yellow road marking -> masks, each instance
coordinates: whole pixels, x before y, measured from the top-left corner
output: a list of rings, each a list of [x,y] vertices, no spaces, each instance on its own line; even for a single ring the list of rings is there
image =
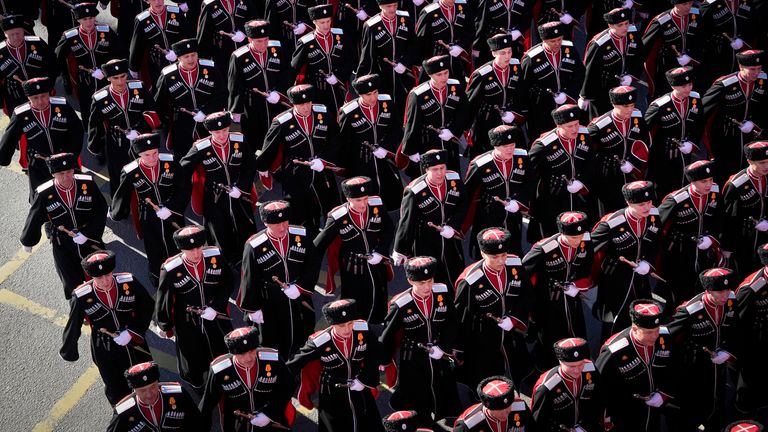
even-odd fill
[[[90,387],[96,382],[99,377],[98,369],[95,365],[91,365],[78,379],[74,384],[54,405],[46,418],[33,427],[33,432],[44,432],[53,431],[57,422],[76,406],[79,401],[84,397]]]
[[[22,264],[46,242],[41,241],[32,248],[32,252],[28,253],[21,249],[7,262],[0,267],[0,285],[12,274],[19,269]]]

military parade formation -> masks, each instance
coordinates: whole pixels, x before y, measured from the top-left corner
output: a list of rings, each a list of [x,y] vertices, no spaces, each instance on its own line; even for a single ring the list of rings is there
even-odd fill
[[[768,377],[761,365],[768,356],[768,142],[767,45],[767,0],[293,0],[28,0],[0,0],[0,99],[9,122],[0,139],[0,166],[17,161],[28,178],[29,212],[19,237],[27,253],[46,236],[70,311],[58,355],[67,362],[79,361],[78,341],[85,332],[112,411],[107,431],[291,431],[300,408],[317,409],[317,430],[324,432],[467,431],[504,432],[760,432],[768,421]],[[104,243],[106,225],[131,221],[146,256],[146,274],[120,272],[120,259]],[[161,338],[173,340],[179,381],[162,381],[148,344]],[[89,172],[103,170],[108,178],[105,194]],[[33,32],[37,21],[47,28],[47,42]],[[114,16],[115,28],[99,21],[106,13]]]

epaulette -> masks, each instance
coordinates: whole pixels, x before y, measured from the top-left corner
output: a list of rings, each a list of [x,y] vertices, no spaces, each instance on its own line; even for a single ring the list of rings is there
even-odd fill
[[[610,352],[614,353],[628,346],[629,342],[627,338],[625,337],[624,337],[619,340],[610,344],[607,348],[611,351]]]
[[[719,193],[720,192],[719,185],[718,185],[714,183],[711,186],[710,191],[708,192],[712,192]]]
[[[115,406],[115,410],[117,414],[120,414],[135,406],[136,402],[133,394],[129,394]]]
[[[426,181],[422,180],[414,184],[411,188],[410,186],[410,190],[414,195],[422,190],[427,186]]]
[[[451,79],[449,78],[446,83],[448,85],[459,85],[460,83],[459,81],[455,79]]]
[[[83,284],[79,287],[74,290],[73,293],[78,298],[82,297],[86,294],[90,293],[93,289],[91,283],[88,282]]]
[[[32,108],[29,102],[21,104],[14,109],[14,114],[19,115],[24,112],[28,111]]]
[[[211,146],[211,140],[208,138],[195,142],[195,146],[198,151],[202,151],[202,150]]]
[[[524,411],[528,408],[524,401],[520,400],[513,402],[511,406],[511,411],[516,411],[521,412],[519,411]]]
[[[381,21],[381,16],[378,14],[373,17],[368,19],[368,20],[364,23],[370,27],[376,24]]]
[[[239,57],[246,53],[250,50],[250,47],[247,45],[245,45],[235,50],[233,53],[236,57]]]
[[[339,28],[331,28],[331,33],[334,34],[340,35],[344,34],[343,29]]]
[[[369,196],[368,199],[368,205],[371,206],[378,206],[383,205],[383,202],[380,196]]]
[[[747,173],[743,173],[735,177],[731,182],[734,187],[739,187],[745,183],[748,179],[748,175]]]
[[[433,11],[439,8],[439,6],[438,2],[434,2],[424,7],[423,11],[428,13]]]
[[[493,68],[492,65],[488,64],[485,65],[481,67],[482,68],[477,69],[478,74],[482,76],[483,76],[491,72]]]
[[[704,307],[704,303],[701,301],[696,301],[685,306],[686,311],[690,314],[692,314],[700,310]]]
[[[133,80],[128,82],[128,87],[131,89],[139,89],[143,88],[143,85],[142,81],[137,80]]]
[[[561,377],[558,373],[554,373],[551,377],[544,382],[544,386],[548,389],[551,390],[562,381]]]
[[[24,39],[26,41],[34,42],[38,42],[42,40],[37,36],[25,36]]]
[[[229,136],[230,141],[239,142],[243,142],[244,140],[244,136],[241,134],[243,133],[235,132],[231,132],[229,135]]]
[[[588,231],[584,233],[582,239],[584,241],[591,241],[591,235]]]
[[[67,31],[64,34],[66,38],[72,38],[76,36],[79,32],[79,30],[78,28],[74,28]]]
[[[115,281],[118,283],[123,283],[132,282],[134,279],[132,274],[128,273],[122,273],[118,275],[115,275]]]
[[[558,139],[558,135],[554,132],[550,132],[543,136],[543,137],[539,138],[539,140],[542,144],[542,145],[546,146],[550,144]]]
[[[561,46],[566,46],[571,47],[573,46],[573,42],[568,40],[564,40],[561,42]]]
[[[348,210],[346,206],[342,205],[334,209],[330,212],[330,218],[331,216],[334,220],[338,220],[345,215],[348,214]]]
[[[543,50],[543,46],[539,44],[526,52],[526,57],[532,58],[537,55],[541,53]]]
[[[521,260],[519,257],[512,255],[508,255],[505,261],[505,265],[508,266],[517,266],[521,265]]]
[[[203,256],[206,257],[216,256],[221,254],[220,250],[218,247],[210,246],[203,249]]]
[[[0,41],[0,49],[4,49],[7,45],[7,42],[6,41],[2,41],[1,43]]]
[[[607,223],[610,228],[614,228],[619,225],[625,222],[626,222],[626,218],[624,214],[623,213],[619,213],[619,214],[607,220]]]
[[[475,160],[475,164],[479,167],[484,165],[492,161],[493,157],[492,153],[487,153],[485,154],[480,156]]]
[[[699,93],[695,91],[691,91],[689,94],[689,97],[692,98],[696,98],[696,99],[700,98],[700,94]]]
[[[171,5],[167,5],[166,8],[167,12],[178,13],[180,12],[180,8],[177,6]]]
[[[216,0],[204,0],[204,2],[203,3],[207,5],[208,4],[210,4]]]
[[[629,25],[628,28],[628,32],[637,32],[637,27],[634,25]]]
[[[728,298],[730,299],[734,299],[736,298],[735,295],[734,291],[730,291],[729,294]]]
[[[658,208],[654,207],[653,207],[649,210],[649,214],[652,215],[659,215],[659,211]]]
[[[718,0],[706,0],[707,3],[711,4],[715,2],[716,1]]]
[[[693,15],[697,15],[700,14],[700,10],[699,9],[695,7],[691,7],[689,11],[689,14]]]
[[[88,181],[92,181],[93,179],[94,178],[90,175],[84,174],[74,174],[74,176],[73,176],[75,180]]]
[[[479,410],[475,411],[470,415],[464,418],[463,421],[467,428],[470,429],[474,427],[486,419],[485,415],[482,409],[477,409]],[[436,2],[432,4],[438,4]]]
[[[53,179],[49,180],[40,185],[36,188],[36,192],[39,193],[53,186]]]
[[[447,171],[445,178],[448,180],[459,180],[461,177],[457,172],[453,171]]]
[[[359,106],[358,100],[354,100],[349,102],[342,106],[342,111],[346,114],[348,114]]]
[[[107,25],[96,25],[96,30],[100,32],[108,32],[110,31],[110,27]]]
[[[63,97],[50,97],[50,103],[53,104],[61,105],[66,104],[66,99]]]
[[[467,275],[465,279],[470,285],[474,283],[478,280],[483,276],[483,272],[480,268],[471,272]]]
[[[167,271],[170,271],[177,267],[181,265],[183,261],[181,257],[179,256],[178,256],[168,260],[163,264],[163,268]]]
[[[442,283],[434,283],[432,287],[432,291],[436,293],[443,293],[448,292],[448,289],[446,284]]]
[[[667,326],[662,325],[662,326],[659,327],[659,333],[662,334],[670,334],[669,330]]]
[[[277,116],[277,119],[280,124],[284,123],[294,117],[292,111],[287,111]]]
[[[412,297],[410,293],[406,292],[403,292],[395,297],[392,301],[400,308],[412,301]]]
[[[612,122],[612,120],[610,116],[605,116],[596,122],[595,121],[595,125],[600,129],[604,128]]]
[[[759,291],[760,289],[766,285],[766,281],[764,277],[761,277],[756,280],[750,284],[751,289],[755,292]]]
[[[325,105],[321,104],[313,104],[312,108],[314,112],[325,113],[327,112],[327,109]]]
[[[368,331],[368,324],[366,321],[362,320],[355,320],[353,323],[353,330],[356,331]]]
[[[272,348],[258,348],[258,359],[266,361],[277,361],[279,358],[278,351]]]
[[[516,156],[528,156],[528,151],[522,148],[515,148],[514,152],[512,153]]]
[[[674,195],[673,197],[676,203],[680,203],[690,197],[689,193],[687,191],[683,191],[679,193]]]
[[[149,10],[145,10],[137,15],[136,17],[136,21],[140,21],[145,19],[149,17],[150,13]]]
[[[598,38],[593,39],[598,46],[602,46],[603,45],[609,40],[610,40],[610,34],[607,32]]]
[[[654,104],[658,106],[662,106],[667,103],[671,100],[671,98],[668,94],[663,96],[662,96],[653,101],[652,104]]]
[[[95,101],[99,101],[104,98],[108,95],[108,90],[104,89],[94,93],[93,97]]]
[[[256,248],[259,245],[263,243],[268,239],[267,234],[263,233],[252,236],[249,240],[249,244],[250,244],[252,248]]]
[[[182,392],[182,388],[180,384],[174,383],[173,384],[169,383],[170,384],[162,384],[160,389],[163,394],[178,394]]]
[[[391,96],[388,94],[379,94],[377,100],[382,101],[386,101],[391,100]]]
[[[424,82],[416,87],[412,90],[416,95],[420,95],[429,89],[429,82]]]
[[[558,240],[552,240],[542,245],[542,250],[546,253],[547,253],[553,250],[558,247]]]
[[[586,362],[584,365],[583,372],[591,372],[595,371],[595,367],[593,362],[589,360],[586,360]]]
[[[580,126],[579,129],[579,133],[584,134],[588,134],[589,132],[588,128]]]
[[[307,233],[306,228],[300,226],[296,226],[290,225],[288,230],[290,234],[298,235],[302,236],[306,236]]]
[[[397,10],[396,13],[397,16],[410,16],[409,12],[407,11],[401,10]]]
[[[767,72],[760,72],[758,75],[758,79],[764,79],[768,78],[768,74],[765,73]]]
[[[163,68],[161,72],[162,72],[163,75],[167,75],[177,70],[178,68],[178,64],[174,63]]]
[[[643,115],[641,111],[636,109],[632,112],[631,116],[634,117],[643,117]]]
[[[123,167],[123,171],[126,173],[128,173],[134,170],[138,167],[138,160],[135,160],[127,164]]]
[[[515,58],[511,58],[508,64],[511,65],[519,65],[520,63],[520,61],[519,60]]]
[[[722,80],[722,82],[723,86],[727,86],[736,83],[738,80],[738,76],[735,74],[733,74],[728,77]]]
[[[214,61],[209,59],[200,59],[199,61],[199,65],[210,67],[214,67],[215,65]]]
[[[321,330],[318,335],[317,333],[311,336],[310,335],[310,339],[316,347],[319,347],[331,340],[331,336],[329,332],[325,330]]]
[[[159,153],[159,160],[165,162],[172,162],[174,159],[173,154],[167,153]]]
[[[306,44],[312,41],[315,37],[314,33],[311,32],[303,36],[299,39],[302,43]]]

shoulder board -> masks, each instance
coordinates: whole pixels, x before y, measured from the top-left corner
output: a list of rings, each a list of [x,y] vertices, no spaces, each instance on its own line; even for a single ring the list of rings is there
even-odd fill
[[[434,283],[433,286],[432,291],[436,293],[443,293],[448,292],[448,289],[446,284],[440,283]]]
[[[214,67],[215,65],[214,61],[209,59],[200,59],[199,62],[200,65],[210,67]]]
[[[123,172],[128,173],[134,170],[138,167],[138,160],[135,160],[127,164],[123,167]]]
[[[71,29],[65,32],[65,37],[67,38],[71,38],[77,35],[79,32],[78,28],[73,28],[75,29]]]
[[[419,95],[423,93],[429,89],[429,84],[430,83],[427,82],[423,83],[414,88],[413,91],[415,94]]]
[[[314,112],[325,113],[327,112],[327,109],[325,105],[319,104],[314,104],[312,107]]]
[[[306,236],[307,234],[306,228],[299,226],[289,226],[289,230],[288,230],[290,234],[298,235],[302,236]]]
[[[473,284],[483,276],[483,271],[479,269],[473,271],[468,275],[467,275],[465,279],[469,284]]]
[[[229,134],[229,137],[230,141],[241,142],[243,142],[244,138],[244,137],[242,134],[242,133],[233,132]]]
[[[550,390],[551,390],[562,381],[561,377],[558,373],[554,373],[551,377],[544,382],[545,387]]]
[[[557,140],[558,138],[557,134],[555,132],[551,132],[539,139],[542,144],[546,146]]]
[[[66,99],[63,97],[50,97],[50,103],[54,104],[58,104],[60,105],[62,104],[66,104]]]
[[[401,16],[410,16],[409,12],[407,11],[401,10],[397,10],[396,13],[396,15]]]
[[[614,342],[609,345],[608,348],[610,352],[614,353],[628,346],[629,342],[627,338],[625,337],[624,337]]]
[[[321,333],[316,336],[311,336],[310,339],[316,347],[319,347],[331,340],[331,336],[329,332],[327,331],[322,331]]]
[[[204,139],[195,143],[195,147],[196,147],[198,151],[202,151],[202,150],[211,146],[211,140],[209,139]]]
[[[353,330],[356,331],[368,331],[368,324],[366,321],[362,320],[355,320],[353,324]]]
[[[161,386],[161,392],[165,394],[177,394],[182,392],[182,388],[181,385],[177,384],[164,384],[162,385]]]
[[[178,6],[168,5],[167,7],[166,5],[166,10],[169,12],[178,13],[180,10]]]
[[[494,156],[490,153],[486,153],[475,160],[476,165],[478,166],[482,166],[492,161]]]
[[[0,49],[4,49],[7,45],[7,42],[6,41],[2,41],[1,43],[0,41]]]
[[[669,330],[667,326],[662,325],[662,326],[659,327],[659,330],[660,334],[670,334]]]
[[[568,40],[563,40],[561,43],[562,46],[569,46],[569,47],[573,46],[573,42]]]
[[[203,250],[203,256],[206,257],[216,256],[221,254],[220,249],[217,247],[208,247]]]
[[[628,32],[637,32],[637,27],[634,25],[630,25],[628,28]]]
[[[249,240],[249,244],[250,244],[252,248],[254,248],[263,243],[267,240],[267,236],[265,233],[261,233],[254,236]]]
[[[131,89],[138,89],[143,88],[143,84],[142,81],[135,80],[133,81],[129,81],[128,83],[128,87]]]
[[[583,241],[591,241],[591,235],[589,231],[585,232],[582,238]]]
[[[459,174],[457,172],[453,171],[448,171],[446,174],[445,178],[448,180],[457,180],[461,178]]]
[[[276,350],[269,348],[261,348],[258,352],[258,356],[259,360],[270,361],[277,361],[279,358],[278,353]]]
[[[556,240],[552,240],[542,245],[542,250],[547,253],[553,250],[558,247],[558,241]]]
[[[619,213],[619,214],[609,219],[608,219],[607,223],[610,228],[614,228],[619,225],[625,222],[626,218],[623,213]]]
[[[526,57],[532,58],[537,55],[541,53],[543,50],[543,46],[541,45],[537,45],[531,49],[526,53]]]
[[[651,103],[654,104],[658,106],[662,106],[667,103],[671,100],[671,98],[668,94],[658,98]]]
[[[365,24],[369,26],[370,27],[376,24],[381,21],[382,18],[381,17],[378,13],[377,15],[373,17],[368,19]]]
[[[134,280],[133,275],[129,273],[123,273],[119,275],[114,276],[117,283],[123,283],[130,282]]]
[[[292,111],[288,111],[283,113],[278,116],[277,117],[278,122],[282,124],[294,117]]]
[[[516,156],[527,156],[528,154],[528,153],[525,149],[521,148],[515,148],[514,153],[512,153]]]
[[[580,126],[579,129],[579,133],[584,134],[589,134],[589,131],[587,127],[584,127]]]
[[[178,64],[172,64],[167,66],[162,69],[162,74],[167,75],[177,70],[178,68]]]
[[[448,85],[458,85],[461,83],[458,80],[454,79],[448,79],[447,82]]]
[[[733,74],[729,76],[721,81],[724,87],[735,83],[738,81],[738,76],[735,74]]]
[[[482,76],[483,76],[491,72],[493,68],[492,65],[488,64],[486,64],[477,70],[478,74]]]
[[[766,281],[764,277],[760,277],[751,284],[750,285],[752,290],[756,292],[760,290],[762,287],[766,285]]]
[[[93,96],[94,100],[98,101],[106,97],[108,93],[108,90],[104,89],[106,90],[101,90],[95,93],[94,94]]]
[[[412,297],[410,293],[406,292],[402,293],[404,294],[397,296],[394,301],[396,305],[400,308],[409,303],[412,301]]]
[[[692,98],[696,98],[696,99],[700,98],[700,94],[699,93],[695,91],[691,91],[689,94],[689,97]]]
[[[639,110],[633,110],[632,114],[630,115],[633,117],[641,117],[643,116],[641,111]]]
[[[334,34],[344,34],[343,29],[339,28],[331,28],[331,33]]]
[[[342,205],[331,211],[330,215],[334,220],[338,220],[339,219],[348,213],[348,210],[346,206]]]
[[[659,211],[658,208],[654,207],[653,207],[649,210],[649,214],[652,215],[659,215]]]
[[[758,78],[760,79],[764,79],[768,78],[768,74],[765,73],[767,72],[762,72],[758,74]]]
[[[163,266],[163,268],[167,271],[173,270],[175,268],[182,264],[182,257],[178,256],[166,262],[165,262]]]
[[[700,14],[700,10],[698,8],[694,7],[692,7],[689,12],[689,14],[697,15]]]
[[[439,4],[436,2],[434,2],[425,7],[424,7],[423,11],[430,12],[431,12],[439,8]]]
[[[455,3],[456,4],[465,4],[467,3],[466,0],[456,0]]]
[[[30,110],[31,108],[30,104],[28,102],[18,106],[14,109],[14,113],[18,115],[22,113]]]
[[[136,21],[140,21],[145,19],[149,17],[150,13],[149,10],[145,10],[136,16]]]
[[[604,128],[612,122],[612,120],[610,116],[605,116],[596,122],[595,125],[600,129]]]
[[[245,45],[235,50],[233,53],[236,57],[239,57],[248,52],[250,48],[249,47],[248,45]]]
[[[714,192],[719,193],[720,191],[719,187],[718,185],[713,183],[711,186],[710,191],[710,192]]]
[[[700,310],[704,307],[704,303],[701,301],[697,301],[692,303],[685,306],[686,311],[690,314],[692,314]]]
[[[519,59],[513,58],[512,57],[509,61],[509,65],[519,65],[520,63]]]
[[[89,283],[85,283],[76,289],[74,291],[75,296],[79,298],[89,293],[93,291],[92,285]]]
[[[608,32],[607,32],[598,38],[594,39],[595,43],[600,46],[601,46],[607,42],[610,38],[610,36]]]
[[[371,206],[378,206],[383,205],[383,203],[382,199],[378,196],[369,196],[368,199],[368,205]]]
[[[36,42],[42,40],[37,36],[25,36],[25,41]]]
[[[464,423],[469,430],[474,427],[486,419],[485,415],[482,409],[480,409],[463,419]],[[432,4],[438,4],[436,2]]]
[[[591,372],[595,371],[595,367],[593,362],[588,360],[587,361],[584,365],[583,371],[586,372]]]
[[[518,412],[526,410],[527,406],[524,401],[519,400],[521,401],[516,401],[511,405],[511,409],[513,412],[516,411]]]
[[[735,293],[734,291],[730,291],[729,294],[728,298],[730,299],[734,299],[736,298]]]
[[[166,162],[172,162],[174,159],[173,155],[169,153],[159,153],[159,160]]]
[[[746,172],[734,178],[731,182],[735,187],[739,187],[745,183],[748,179],[748,175]]]
[[[349,102],[342,106],[342,111],[346,114],[348,114],[359,106],[358,100],[354,100]]]
[[[313,40],[315,37],[314,33],[308,33],[299,39],[302,43],[306,44]]]
[[[117,414],[120,414],[135,406],[136,402],[133,394],[130,394],[115,406],[115,410]]]
[[[107,25],[96,25],[96,30],[100,32],[108,32],[110,31],[110,27]]]
[[[508,266],[517,266],[521,265],[521,260],[519,257],[515,256],[508,256],[505,261],[505,265]]]
[[[207,4],[211,4],[211,3],[216,0],[204,0],[204,2],[203,3],[207,5]]]
[[[689,193],[687,191],[683,191],[673,196],[675,202],[680,203],[690,197]]]
[[[391,96],[388,94],[379,94],[377,100],[382,101],[386,101],[391,100]]]
[[[36,191],[39,193],[53,186],[53,180],[49,180],[44,183],[40,185],[36,188]]]
[[[86,181],[92,181],[93,179],[91,175],[81,174],[74,174],[74,178],[77,180]]]
[[[426,181],[423,180],[418,182],[410,188],[411,192],[415,194],[419,192],[425,188],[427,186]]]

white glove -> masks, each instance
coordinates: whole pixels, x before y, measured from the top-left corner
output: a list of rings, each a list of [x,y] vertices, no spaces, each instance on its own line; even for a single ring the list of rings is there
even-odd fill
[[[138,133],[136,130],[132,129],[125,134],[126,139],[131,140],[133,140],[137,138],[139,134]]]
[[[634,272],[638,273],[640,275],[645,275],[649,273],[650,269],[650,265],[647,261],[643,260],[642,259],[634,269]]]
[[[580,426],[576,426],[573,428],[573,432],[588,432],[585,429]]]
[[[621,172],[625,174],[626,174],[630,173],[633,169],[634,167],[631,163],[627,161],[623,161],[620,167]]]
[[[231,40],[237,43],[238,43],[242,42],[245,38],[246,37],[244,33],[241,31],[239,30],[235,32],[235,33],[231,38]]]
[[[573,17],[570,14],[566,13],[562,15],[561,15],[559,19],[560,22],[567,25],[574,21]]]
[[[331,74],[325,78],[326,82],[327,82],[332,85],[336,85],[338,83],[338,79],[336,78],[334,74]]]
[[[399,74],[401,74],[405,73],[406,69],[406,67],[402,64],[398,62],[394,67],[394,71]]]
[[[415,153],[415,154],[408,156],[409,160],[416,163],[420,162],[420,155],[419,153]]]
[[[443,128],[438,135],[441,140],[444,141],[448,141],[455,137],[454,136],[452,132],[448,129],[447,128]]]
[[[589,100],[579,97],[578,101],[577,102],[578,107],[582,110],[587,110],[589,107]]]
[[[96,68],[92,73],[91,71],[91,76],[98,80],[101,80],[105,78],[105,76],[103,72],[100,68]]]
[[[177,56],[173,50],[168,50],[165,55],[165,58],[170,62],[174,62],[177,60]]]
[[[278,103],[280,99],[280,95],[275,91],[271,91],[266,99],[270,104],[274,104]]]
[[[259,412],[250,420],[251,425],[258,427],[264,427],[270,424],[271,423],[271,419],[263,413]]]
[[[426,0],[414,0],[412,1],[415,6],[421,6],[424,2]]]
[[[554,96],[554,101],[555,101],[557,105],[561,105],[565,103],[567,99],[567,95],[563,92],[561,92]]]
[[[263,312],[261,310],[257,310],[257,311],[249,313],[248,316],[252,322],[256,323],[257,324],[263,324],[264,322]]]
[[[315,158],[310,161],[310,169],[317,172],[323,171],[323,170],[325,166],[321,159]]]
[[[198,111],[193,117],[193,119],[194,121],[199,123],[204,121],[206,116],[202,111]]]
[[[455,234],[455,230],[449,225],[444,225],[441,227],[440,234],[441,236],[447,239],[452,239]]]
[[[730,42],[730,45],[733,50],[739,50],[743,47],[744,43],[742,39],[737,37]]]
[[[764,219],[760,219],[760,221],[755,225],[755,229],[758,231],[763,232],[768,231],[768,221],[767,221]]]
[[[719,365],[727,361],[731,356],[728,352],[719,349],[711,359],[712,363]]]
[[[567,191],[573,194],[578,193],[580,190],[584,188],[584,185],[581,181],[577,180],[572,180],[567,186]]]
[[[620,84],[623,86],[630,86],[632,82],[632,76],[628,75],[622,75],[620,79]]]
[[[232,117],[233,122],[238,123],[240,123],[242,114],[238,113],[234,113],[233,112]]]
[[[753,122],[749,120],[747,120],[742,123],[740,127],[740,131],[743,133],[751,133],[754,127],[755,126]]]
[[[504,317],[501,322],[497,323],[497,326],[501,328],[505,331],[511,331],[513,328],[513,323],[510,317]]]
[[[435,360],[437,360],[441,359],[444,355],[445,354],[443,350],[438,346],[432,346],[429,352],[429,357]]]
[[[387,150],[381,147],[377,147],[373,152],[373,154],[376,158],[381,159],[382,159],[386,158],[387,154]]]
[[[712,245],[712,241],[710,237],[711,236],[703,236],[698,240],[697,247],[700,250],[705,250],[709,249]]]
[[[664,401],[662,397],[658,392],[654,392],[651,396],[651,398],[645,401],[646,405],[653,407],[658,408],[662,405]]]
[[[623,5],[623,8],[630,9],[633,7],[633,0],[626,0]]]
[[[87,238],[81,233],[77,233],[72,239],[76,244],[80,245],[84,244],[87,240]]]
[[[575,297],[579,294],[580,290],[572,283],[568,283],[565,290],[564,291],[565,295],[569,296],[570,297]]]
[[[171,215],[172,214],[170,210],[166,207],[160,207],[156,212],[157,217],[162,220],[164,220],[168,219]]]
[[[23,246],[23,251],[27,253],[32,253],[32,247],[27,246]]]
[[[292,300],[298,298],[300,295],[300,291],[297,286],[296,284],[289,284],[288,288],[284,289],[283,292],[288,298]]]
[[[98,1],[96,6],[98,11],[105,11],[107,9],[107,5],[103,5],[103,4],[99,2]]]
[[[349,390],[354,391],[361,391],[365,389],[365,387],[358,379],[354,379],[349,388]]]
[[[383,257],[382,255],[377,252],[374,252],[371,256],[371,257],[367,259],[367,262],[372,265],[376,265],[380,263],[382,261]]]
[[[229,195],[230,197],[235,199],[240,198],[240,197],[242,194],[241,190],[236,186],[233,186],[230,190]]]
[[[684,141],[679,147],[680,152],[684,154],[690,154],[693,148],[693,143],[689,141]]]
[[[139,73],[131,70],[129,70],[129,74],[132,79],[138,79],[139,77]]]
[[[180,10],[185,13],[188,12],[189,8],[187,3],[185,2],[184,2],[180,4],[179,7]]]
[[[513,199],[510,199],[509,201],[504,207],[505,210],[510,213],[515,213],[519,211],[520,207],[518,201]]]
[[[121,346],[125,346],[129,344],[131,340],[131,336],[129,332],[127,330],[123,330],[117,336],[113,337],[114,342]]]
[[[361,21],[365,21],[367,20],[369,16],[368,15],[365,11],[361,9],[356,13],[356,17]]]
[[[456,45],[452,45],[449,50],[449,53],[451,57],[456,57],[458,56],[464,51],[460,46]]]
[[[262,177],[269,177],[270,175],[269,171],[258,171],[259,176]]]
[[[513,122],[515,118],[515,114],[513,112],[509,111],[505,111],[503,115],[502,114],[501,119],[503,122],[508,124]]]
[[[522,33],[518,30],[513,30],[509,33],[513,40],[515,41],[521,37],[522,37]]]
[[[680,66],[686,66],[691,61],[691,57],[690,56],[686,54],[683,54],[677,57],[677,61]]]
[[[202,318],[206,320],[211,321],[215,319],[217,315],[217,313],[213,308],[209,307],[205,307],[201,315]]]
[[[395,251],[394,251],[391,257],[395,266],[399,266],[404,264],[407,260],[407,256],[401,254]]]
[[[296,25],[297,26],[293,28],[293,33],[296,35],[300,35],[304,33],[307,29],[307,25],[302,22],[300,22],[300,23]]]

